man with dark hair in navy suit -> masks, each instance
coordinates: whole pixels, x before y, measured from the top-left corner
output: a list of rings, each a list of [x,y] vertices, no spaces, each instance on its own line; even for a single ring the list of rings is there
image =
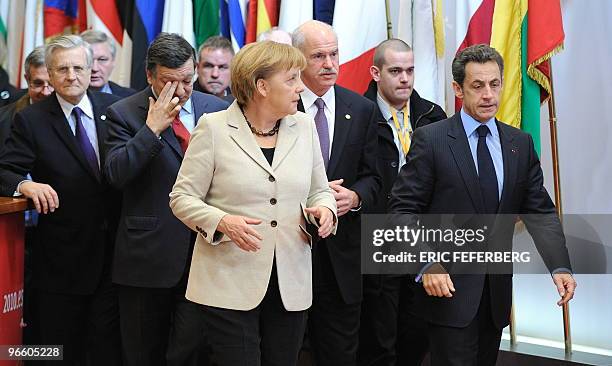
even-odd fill
[[[123,204],[119,221],[113,271],[113,282],[119,285],[119,299],[123,348],[127,365],[166,365],[166,356],[169,365],[195,361],[203,334],[197,305],[185,299],[185,291],[195,236],[187,227],[172,214],[169,205],[169,194],[176,179],[191,133],[201,115],[225,109],[229,105],[217,97],[192,91],[195,68],[195,52],[186,40],[176,34],[160,33],[151,44],[147,53],[146,70],[149,87],[115,104],[108,110],[109,126],[109,153],[106,160],[105,170],[112,185],[123,191]]]

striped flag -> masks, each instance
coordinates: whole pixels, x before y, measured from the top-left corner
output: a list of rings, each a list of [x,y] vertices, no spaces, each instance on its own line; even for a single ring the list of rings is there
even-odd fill
[[[62,34],[70,34],[79,33],[87,28],[84,4],[84,0],[44,0],[44,35],[45,39]],[[83,5],[81,8],[81,13],[79,16],[79,4]]]
[[[313,13],[314,19],[331,25],[333,24],[335,7],[336,0],[314,0],[314,9]],[[339,0],[340,3],[347,0]]]
[[[371,80],[369,69],[372,64],[375,47],[382,41],[387,38],[386,27],[385,0],[338,0],[335,4],[333,26],[338,36],[338,43],[340,63],[340,70],[337,83],[362,95]]]
[[[123,52],[122,63],[130,66],[130,86],[135,89],[140,90],[147,86],[145,67],[146,52],[150,43],[158,35],[161,30],[163,19],[164,0],[125,0],[117,3],[121,21],[124,29],[123,40]]]
[[[249,0],[247,6],[246,25],[246,29],[245,44],[251,43],[256,41],[257,35],[257,20],[258,4],[257,0]]]
[[[294,30],[300,25],[307,21],[313,19],[313,1],[289,0],[283,0],[280,5],[279,20],[279,28],[291,33]]]
[[[279,0],[257,0],[258,5],[257,14],[257,36],[273,27],[278,25],[279,13]]]
[[[35,48],[44,44],[43,21],[43,0],[26,0],[25,19],[25,23],[24,23],[20,62],[19,83],[14,84],[19,88],[27,88],[27,83],[24,77],[23,63],[28,55]]]
[[[445,108],[445,93],[446,87],[444,54],[445,48],[442,0],[399,0],[398,38],[403,40],[413,47],[415,70],[415,77],[414,86],[421,96]]]
[[[193,24],[195,35],[195,47],[197,48],[208,38],[215,35],[218,35],[220,30],[220,21],[219,17],[220,7],[220,2],[222,7],[227,4],[227,0],[193,0],[193,14],[194,24]]]
[[[548,61],[553,55],[562,49],[564,37],[559,0],[471,0],[457,7],[457,32],[465,30],[463,39],[458,50],[473,44],[486,43],[497,49],[504,59],[504,85],[500,101],[500,108],[497,115],[498,119],[513,126],[521,128],[531,134],[537,151],[540,151],[540,102],[550,93],[550,79]]]
[[[193,4],[191,0],[166,0],[164,6],[162,26],[162,32],[177,33],[181,35],[190,43],[192,47],[196,46],[193,22]]]
[[[221,34],[232,41],[233,48],[236,52],[245,45],[246,37],[246,30],[247,0],[221,0]]]

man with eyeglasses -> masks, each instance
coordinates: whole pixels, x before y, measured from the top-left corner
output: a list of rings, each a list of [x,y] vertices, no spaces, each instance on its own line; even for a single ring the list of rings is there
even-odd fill
[[[34,49],[26,58],[24,65],[24,76],[28,84],[27,93],[20,98],[15,102],[0,108],[0,146],[3,146],[10,132],[13,119],[15,114],[31,104],[41,101],[52,93],[54,89],[49,82],[49,77],[45,63],[44,54],[44,47],[41,46]]]
[[[15,122],[5,146],[0,153],[0,194],[4,196],[23,196],[31,199],[39,214],[33,270],[37,290],[40,324],[40,344],[63,345],[63,365],[121,365],[118,306],[115,290],[110,281],[110,267],[118,214],[119,195],[111,189],[100,169],[106,154],[104,142],[107,134],[106,116],[102,113],[119,98],[109,94],[88,91],[93,56],[90,46],[75,34],[53,38],[45,48],[45,58],[50,84],[56,89],[48,98],[26,107],[15,115]],[[31,179],[25,179],[29,172]]]
[[[91,81],[89,87],[90,90],[99,91],[106,93],[113,94],[123,98],[134,94],[137,90],[121,86],[114,82],[109,80],[113,71],[115,66],[116,46],[112,39],[104,32],[95,30],[88,30],[81,33],[82,39],[89,43],[93,52],[93,62],[91,72]]]

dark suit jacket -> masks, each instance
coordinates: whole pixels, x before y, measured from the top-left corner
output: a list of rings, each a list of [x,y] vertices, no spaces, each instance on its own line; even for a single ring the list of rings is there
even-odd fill
[[[16,101],[10,104],[4,106],[0,108],[0,151],[4,146],[6,141],[9,137],[15,114],[30,105],[30,99],[28,95],[24,95]]]
[[[28,91],[25,89],[19,89],[10,84],[7,72],[0,66],[0,107],[8,105],[16,101],[24,95]]]
[[[120,284],[132,286],[166,288],[175,286],[183,275],[192,244],[191,231],[172,214],[169,205],[169,194],[176,179],[183,157],[183,153],[171,127],[162,132],[160,140],[145,124],[149,105],[148,98],[153,96],[150,87],[138,93],[124,99],[110,107],[107,112],[109,120],[109,153],[106,160],[105,169],[109,180],[114,186],[123,191],[123,202],[117,235],[116,248],[113,269],[113,281]],[[226,109],[229,105],[218,98],[193,91],[191,98],[196,122],[202,114]]]
[[[39,286],[47,291],[74,294],[91,294],[97,288],[104,270],[110,265],[114,225],[113,220],[118,214],[118,195],[107,183],[103,176],[100,182],[89,166],[62,111],[56,96],[53,94],[43,101],[27,107],[15,115],[14,126],[5,147],[0,154],[0,193],[5,196],[12,196],[20,182],[30,173],[34,181],[48,184],[57,192],[60,204],[54,213],[39,216],[37,235],[37,246],[34,271]],[[104,161],[106,149],[103,143],[107,135],[107,125],[103,113],[109,105],[116,101],[117,97],[103,93],[87,92],[93,107],[99,144],[100,160]]]
[[[372,80],[364,96],[372,101],[376,104],[376,116],[378,139],[378,152],[377,167],[382,179],[382,191],[378,196],[376,204],[368,211],[369,213],[384,214],[387,212],[387,207],[390,196],[391,189],[398,174],[399,156],[392,129],[383,116],[377,103],[377,83]],[[446,114],[440,106],[420,97],[416,90],[413,91],[409,101],[410,115],[410,121],[413,130],[447,118]]]
[[[328,180],[344,179],[343,186],[354,191],[360,196],[362,203],[361,211],[351,211],[339,218],[337,233],[321,241],[315,248],[314,259],[318,258],[316,251],[328,250],[330,260],[343,300],[348,304],[358,302],[362,300],[360,214],[374,203],[381,187],[381,180],[376,168],[377,140],[375,115],[377,106],[366,98],[342,87],[335,85],[335,117],[334,134],[327,172]],[[304,108],[300,100],[298,109],[303,112]],[[314,283],[315,289],[318,284]]]
[[[116,95],[122,98],[130,96],[136,93],[137,91],[133,89],[127,87],[123,87],[112,81],[108,82],[113,95]]]
[[[393,186],[389,209],[392,214],[407,214],[402,221],[412,221],[420,214],[455,214],[472,215],[485,213],[484,204],[481,196],[476,169],[459,113],[453,117],[415,130],[407,161]],[[519,130],[498,121],[497,125],[501,142],[504,167],[504,182],[498,213],[505,216],[498,216],[491,231],[489,244],[494,242],[495,250],[511,250],[515,218],[520,215],[550,271],[559,268],[571,268],[564,235],[553,203],[543,185],[543,175],[531,136]],[[452,298],[428,297],[421,286],[416,295],[417,312],[427,320],[441,325],[460,327],[468,325],[475,316],[478,309],[483,290],[485,275],[484,274],[450,274],[456,290]],[[511,304],[512,275],[489,274],[491,306],[494,324],[501,329],[508,324]]]

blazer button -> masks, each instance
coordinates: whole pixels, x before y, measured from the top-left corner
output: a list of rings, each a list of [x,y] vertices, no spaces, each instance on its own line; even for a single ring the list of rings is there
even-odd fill
[[[274,205],[278,202],[277,201],[275,198],[271,198],[270,200],[270,204],[273,205]]]
[[[272,222],[271,220],[271,227],[277,227],[277,221],[273,220]]]
[[[271,174],[268,179],[269,179],[270,182],[275,182],[275,179]]]
[[[393,168],[397,168],[398,166],[398,162],[394,162],[396,161],[392,162],[391,161],[391,165]]]

